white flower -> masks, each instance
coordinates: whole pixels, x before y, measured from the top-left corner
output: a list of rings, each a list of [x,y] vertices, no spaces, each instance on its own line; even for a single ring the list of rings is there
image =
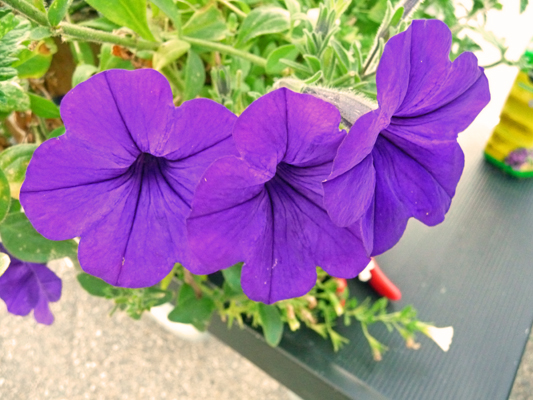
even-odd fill
[[[375,262],[373,258],[372,258],[370,262],[365,268],[364,270],[359,273],[358,278],[360,281],[365,282],[369,281],[371,278],[371,273],[370,271],[374,268],[375,264]]]
[[[454,333],[454,329],[452,326],[441,328],[436,328],[438,327],[428,325],[421,331],[425,334],[430,338],[445,352],[449,350],[452,340]]]

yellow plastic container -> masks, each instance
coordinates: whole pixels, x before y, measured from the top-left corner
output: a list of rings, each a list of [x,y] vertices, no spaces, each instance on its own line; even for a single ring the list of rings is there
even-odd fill
[[[511,175],[518,177],[533,177],[533,50],[528,50],[523,58],[523,66],[514,83],[500,116],[500,122],[495,128],[485,148],[485,158]]]

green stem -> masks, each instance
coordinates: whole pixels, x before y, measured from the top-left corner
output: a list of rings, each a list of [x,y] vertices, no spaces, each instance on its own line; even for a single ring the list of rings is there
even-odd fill
[[[23,14],[32,20],[43,26],[50,26],[49,22],[45,14],[40,11],[39,10],[23,0],[3,0],[3,4],[4,3]]]
[[[137,38],[122,37],[112,33],[97,30],[65,22],[61,22],[59,26],[60,27],[59,34],[63,33],[65,36],[69,36],[75,39],[80,39],[85,41],[105,43],[110,43],[140,50],[156,50],[160,47],[161,43],[148,41],[143,39]]]
[[[230,1],[224,0],[218,0],[218,2],[224,5],[231,10],[237,15],[242,18],[246,18],[247,16],[247,14],[234,5],[229,2]]]
[[[506,60],[504,59],[500,59],[500,60],[491,64],[482,66],[485,69],[487,69],[495,67],[501,64],[506,62]]]
[[[192,45],[195,45],[219,52],[225,54],[233,55],[249,61],[261,67],[265,68],[267,60],[261,57],[255,55],[235,48],[231,46],[218,43],[190,37],[185,36],[181,38]]]

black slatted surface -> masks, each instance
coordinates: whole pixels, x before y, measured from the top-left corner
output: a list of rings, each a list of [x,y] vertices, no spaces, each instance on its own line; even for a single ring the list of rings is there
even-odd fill
[[[505,175],[482,160],[483,139],[475,139],[487,136],[480,126],[470,130],[463,145],[467,158],[465,171],[446,221],[437,227],[429,228],[415,221],[410,222],[406,234],[396,247],[377,259],[381,267],[402,290],[403,300],[389,308],[393,311],[411,303],[417,308],[421,320],[434,322],[439,326],[454,325],[455,335],[450,351],[445,354],[427,338],[419,337],[423,347],[417,351],[407,349],[397,333],[390,334],[383,328],[372,328],[371,333],[391,348],[380,363],[374,362],[359,325],[338,328],[351,341],[338,353],[333,352],[329,343],[310,331],[286,332],[279,349],[271,349],[251,330],[234,329],[230,332],[217,320],[211,325],[212,332],[305,399],[400,399],[411,400],[506,399],[509,395],[533,320],[533,180],[516,180]],[[352,282],[351,291],[362,298],[371,293],[365,284]]]

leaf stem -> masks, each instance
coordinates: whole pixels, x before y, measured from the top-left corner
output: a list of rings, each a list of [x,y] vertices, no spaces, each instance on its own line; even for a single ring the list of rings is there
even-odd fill
[[[224,5],[231,10],[237,15],[242,18],[246,18],[247,16],[247,14],[234,5],[229,2],[231,1],[223,0],[218,0],[218,2]]]
[[[25,16],[41,25],[46,26],[50,26],[49,22],[46,15],[30,4],[23,0],[3,0],[3,2],[15,10],[25,15]]]
[[[135,38],[119,36],[115,34],[84,27],[66,22],[60,22],[59,29],[56,34],[60,34],[62,33],[66,36],[72,37],[74,39],[80,39],[85,41],[115,44],[140,50],[156,50],[160,47],[161,43],[148,41],[140,38]]]
[[[249,61],[261,67],[266,68],[266,59],[244,51],[235,48],[231,46],[215,42],[185,36],[181,39],[191,44],[212,50],[219,51],[220,53],[232,55],[236,56]]]

